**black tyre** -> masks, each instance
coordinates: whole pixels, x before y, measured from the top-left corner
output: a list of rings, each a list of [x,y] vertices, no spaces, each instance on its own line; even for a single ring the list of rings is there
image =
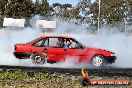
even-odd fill
[[[100,55],[94,55],[91,60],[91,63],[94,68],[101,68],[105,66],[106,64],[106,62],[104,56]]]
[[[84,77],[85,78],[82,78],[80,82],[81,86],[86,86],[90,85],[90,80],[89,79]]]
[[[32,54],[30,58],[32,59],[33,63],[38,64],[43,64],[47,62],[46,58],[46,54],[36,53],[34,54]]]

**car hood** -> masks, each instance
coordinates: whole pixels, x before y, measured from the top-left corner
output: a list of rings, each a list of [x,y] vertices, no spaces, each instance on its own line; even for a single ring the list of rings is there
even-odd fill
[[[101,48],[93,47],[86,47],[87,49],[98,50],[104,51],[112,53],[115,53],[113,51]]]

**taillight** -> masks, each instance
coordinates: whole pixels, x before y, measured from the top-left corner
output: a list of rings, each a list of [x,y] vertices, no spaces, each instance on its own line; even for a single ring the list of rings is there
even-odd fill
[[[14,48],[16,51],[17,48],[15,44]]]
[[[111,56],[115,56],[115,52],[114,54],[112,51]]]

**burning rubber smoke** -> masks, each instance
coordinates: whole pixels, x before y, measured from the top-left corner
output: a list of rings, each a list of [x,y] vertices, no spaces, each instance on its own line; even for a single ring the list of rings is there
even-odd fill
[[[110,50],[115,52],[117,57],[117,59],[115,63],[111,65],[108,65],[108,67],[123,68],[132,68],[132,63],[131,65],[132,59],[132,53],[131,55],[132,49],[132,36],[130,35],[126,37],[123,33],[117,32],[119,33],[105,32],[101,31],[100,33],[96,34],[92,34],[82,27],[75,24],[70,23],[59,20],[57,20],[57,28],[53,30],[55,31],[49,34],[56,35],[62,35],[66,34],[75,38],[83,44],[87,46],[89,46],[101,48]],[[28,27],[23,29],[18,30],[18,29],[8,27],[10,28],[2,28],[0,31],[0,65],[6,65],[25,66],[37,66],[33,64],[32,65],[32,61],[30,59],[20,60],[14,57],[13,53],[14,49],[14,44],[17,43],[22,43],[27,42],[40,36],[41,36],[42,32],[38,29]],[[77,64],[71,59],[68,60],[64,62],[60,62],[53,64],[48,64],[42,65],[40,66],[57,67],[65,67],[69,68],[80,67],[88,67],[88,64]],[[40,65],[36,65],[38,66]]]

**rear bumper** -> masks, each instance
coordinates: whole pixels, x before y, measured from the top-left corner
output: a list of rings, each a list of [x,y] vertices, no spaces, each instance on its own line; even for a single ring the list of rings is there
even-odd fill
[[[110,63],[114,63],[117,58],[116,56],[106,56],[105,59],[106,57],[106,62],[112,64]]]
[[[23,59],[29,58],[31,55],[31,53],[26,53],[28,52],[24,53],[26,52],[15,52],[13,53],[16,58]]]

